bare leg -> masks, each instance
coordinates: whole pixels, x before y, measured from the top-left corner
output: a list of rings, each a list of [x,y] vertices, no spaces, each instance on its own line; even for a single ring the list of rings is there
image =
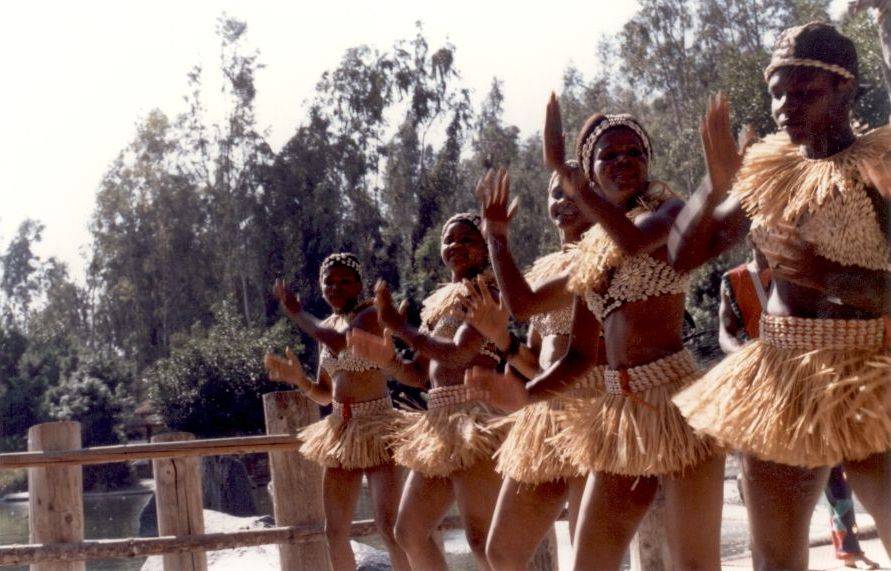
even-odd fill
[[[326,518],[325,527],[333,571],[355,571],[356,564],[350,543],[350,533],[354,510],[361,490],[362,470],[347,470],[339,468],[326,468],[324,472],[323,492],[325,514]]]
[[[444,555],[434,539],[433,534],[446,513],[454,498],[451,480],[444,478],[428,478],[419,473],[411,471],[404,487],[395,528],[396,540],[405,552],[414,571],[448,571]]]
[[[395,527],[402,488],[403,478],[403,470],[394,464],[389,463],[366,470],[370,490],[374,506],[374,515],[378,531],[388,550],[393,571],[411,571],[406,554],[395,540]]]
[[[574,542],[574,571],[619,571],[626,550],[641,520],[649,508],[658,486],[658,479],[651,477],[630,477],[607,473],[592,474],[588,476],[580,510]]]
[[[567,516],[570,538],[571,542],[574,541],[582,498],[584,493],[587,477],[581,476],[567,480]]]
[[[749,455],[743,455],[743,488],[748,512],[754,564],[756,571],[806,571],[808,562],[808,538],[810,521],[815,505],[823,492],[828,476],[829,468],[807,469],[761,460]]]
[[[486,571],[490,569],[486,555],[486,541],[493,517],[501,485],[501,477],[495,472],[493,460],[488,459],[478,462],[470,468],[452,475],[456,498],[464,522],[466,538],[476,560],[478,568],[482,571]]]
[[[526,485],[511,479],[505,479],[501,487],[486,547],[486,553],[489,563],[495,571],[525,571],[538,546],[562,511],[566,499],[567,484],[564,479],[538,485]]]
[[[877,530],[887,553],[891,556],[891,451],[874,455],[860,461],[844,463],[844,467],[848,482],[854,492],[875,521]]]
[[[706,570],[721,571],[720,544],[721,520],[723,502],[724,454],[716,454],[711,458],[678,474],[662,477],[665,494],[665,525],[668,542],[675,569],[690,571]],[[691,519],[691,514],[695,514],[695,519]]]

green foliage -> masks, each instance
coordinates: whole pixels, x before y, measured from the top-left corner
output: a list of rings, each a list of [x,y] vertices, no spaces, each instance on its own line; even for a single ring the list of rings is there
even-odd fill
[[[214,307],[214,324],[205,330],[198,328],[181,345],[174,348],[170,357],[159,360],[144,373],[144,381],[153,400],[166,425],[172,429],[191,432],[201,437],[217,437],[261,433],[265,430],[261,397],[266,392],[286,389],[281,385],[267,380],[262,364],[263,354],[271,348],[282,349],[292,337],[284,323],[266,330],[244,326],[232,302],[222,302]]]

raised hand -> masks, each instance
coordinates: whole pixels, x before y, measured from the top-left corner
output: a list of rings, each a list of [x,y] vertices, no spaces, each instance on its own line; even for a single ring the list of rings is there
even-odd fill
[[[465,301],[465,312],[463,319],[483,335],[492,341],[499,349],[505,350],[511,341],[508,332],[509,312],[505,307],[502,298],[496,303],[484,279],[478,276],[476,284],[467,283],[467,288],[470,292]]]
[[[546,108],[546,115],[545,124],[543,132],[543,157],[545,165],[552,170],[558,171],[562,174],[565,169],[565,145],[561,114],[558,100],[554,92],[552,92]]]
[[[492,368],[474,367],[465,372],[465,385],[479,394],[478,398],[491,405],[506,412],[512,412],[520,409],[529,403],[529,396],[522,381],[511,373],[509,368],[503,375]]]
[[[383,337],[375,335],[359,329],[350,329],[346,334],[347,347],[357,356],[373,363],[382,368],[386,368],[392,363],[396,356],[391,330],[385,328]]]
[[[307,379],[305,372],[301,364],[290,348],[286,348],[284,357],[271,352],[266,353],[264,360],[264,365],[270,380],[285,382],[302,388],[301,382]]]
[[[279,302],[282,309],[288,317],[294,318],[302,312],[303,308],[301,300],[294,294],[288,290],[283,279],[280,278],[275,280],[273,288],[273,295]]]
[[[706,114],[700,122],[700,134],[706,164],[711,185],[712,196],[719,201],[728,193],[735,177],[742,164],[742,154],[737,142],[734,138],[731,129],[729,101],[722,93],[718,94],[709,98]]]
[[[510,193],[510,178],[505,168],[501,168],[497,171],[490,170],[480,180],[477,185],[476,194],[481,204],[481,214],[483,221],[483,233],[487,235],[506,235],[510,221],[516,213],[518,202],[516,198],[508,204]]]
[[[374,304],[377,311],[379,320],[382,326],[390,329],[398,333],[406,324],[406,315],[407,305],[404,301],[398,310],[396,307],[394,301],[387,285],[383,280],[378,280],[375,287],[375,291]]]

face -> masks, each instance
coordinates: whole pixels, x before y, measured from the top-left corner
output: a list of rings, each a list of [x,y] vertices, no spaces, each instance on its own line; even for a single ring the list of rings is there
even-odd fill
[[[588,224],[581,214],[574,200],[565,194],[561,182],[561,175],[552,177],[548,191],[548,209],[550,218],[557,228],[564,231],[568,230],[581,229]]]
[[[593,170],[600,190],[606,198],[615,204],[624,204],[637,194],[645,190],[648,177],[648,161],[643,143],[633,130],[617,126],[608,130],[599,138],[593,152]]]
[[[333,310],[340,311],[356,303],[362,292],[362,284],[355,271],[343,265],[335,264],[327,269],[322,277],[322,292],[325,300]]]
[[[444,234],[441,246],[441,255],[444,262],[450,270],[459,276],[468,275],[485,267],[488,259],[488,254],[485,242],[479,230],[471,223],[459,221],[449,225]]]
[[[785,131],[794,144],[807,144],[828,130],[835,128],[840,120],[847,122],[853,81],[840,78],[832,73],[818,69],[798,66],[779,67],[770,77],[768,87],[772,100],[771,108],[773,118],[779,128]]]

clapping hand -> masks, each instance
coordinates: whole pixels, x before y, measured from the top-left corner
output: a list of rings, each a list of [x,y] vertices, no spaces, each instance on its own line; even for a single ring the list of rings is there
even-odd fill
[[[509,224],[517,210],[518,202],[516,198],[509,203],[510,195],[510,177],[505,169],[501,168],[496,171],[490,170],[478,181],[475,193],[481,205],[481,216],[483,220],[483,234],[488,235],[494,235],[503,236],[507,235]]]
[[[295,385],[301,380],[306,378],[305,372],[301,364],[290,348],[286,348],[284,358],[272,352],[265,353],[264,362],[264,367],[266,368],[269,379],[275,381],[280,381]]]
[[[391,365],[396,356],[391,330],[385,329],[382,337],[357,329],[351,329],[346,334],[346,339],[347,347],[356,355],[361,358],[371,362],[384,369]]]
[[[275,280],[273,288],[273,295],[279,302],[282,309],[288,317],[293,318],[297,317],[303,310],[302,303],[298,296],[293,293],[286,287],[283,279],[279,278]]]
[[[522,381],[510,372],[509,368],[502,374],[491,368],[480,367],[476,366],[465,372],[465,385],[473,391],[478,393],[480,399],[497,408],[506,412],[512,412],[520,409],[529,403],[529,395]]]
[[[469,324],[503,350],[509,345],[510,339],[508,331],[509,313],[501,298],[496,302],[484,279],[478,276],[476,283],[465,282],[469,293],[464,304],[464,312],[463,319]]]
[[[729,100],[720,93],[709,98],[706,113],[700,123],[700,135],[713,196],[717,201],[721,201],[727,194],[741,166],[744,152],[754,139],[754,131],[749,127],[743,130],[739,141],[734,139],[731,128]]]
[[[396,307],[390,291],[386,283],[382,280],[378,280],[375,287],[374,305],[378,313],[378,317],[380,322],[383,327],[388,328],[397,333],[406,325],[407,302],[403,302],[399,308]]]

